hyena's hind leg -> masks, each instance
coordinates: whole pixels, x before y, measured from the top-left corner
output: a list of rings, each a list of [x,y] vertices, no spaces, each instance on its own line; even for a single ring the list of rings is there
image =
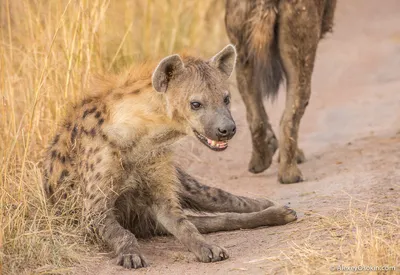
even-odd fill
[[[189,208],[207,212],[226,212],[247,213],[260,211],[268,208],[274,205],[274,203],[266,199],[254,199],[241,196],[237,196],[217,188],[207,186],[200,183],[194,178],[181,169],[177,168],[178,175],[180,182],[180,195],[181,203],[184,208]]]
[[[278,29],[279,35],[279,47],[280,55],[287,77],[287,93],[285,109],[280,124],[280,131],[279,148],[280,160],[278,178],[281,183],[294,183],[302,181],[303,177],[301,172],[297,165],[298,137],[300,122],[303,115],[308,104],[311,92],[311,80],[316,52],[321,30],[321,19],[316,6],[306,1],[294,2],[287,2],[285,1],[280,3],[280,21]],[[304,4],[308,7],[304,9]]]
[[[265,226],[283,225],[296,220],[297,218],[296,212],[288,207],[284,206],[273,206],[264,210],[250,213],[223,213],[212,215],[187,215],[188,219],[192,222],[201,233],[209,233],[221,231],[229,231],[243,229],[250,229]]]
[[[282,225],[297,219],[295,211],[285,206],[276,206],[270,201],[266,199],[254,199],[241,196],[236,196],[220,189],[211,187],[201,184],[194,178],[182,170],[178,168],[178,174],[181,185],[180,197],[182,205],[187,209],[213,213],[218,212],[218,214],[202,215],[194,215],[188,214],[187,217],[201,233],[206,233],[244,229],[249,229],[263,226]]]

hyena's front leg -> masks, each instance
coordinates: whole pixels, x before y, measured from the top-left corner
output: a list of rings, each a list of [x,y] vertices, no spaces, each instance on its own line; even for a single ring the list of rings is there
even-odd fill
[[[85,201],[87,213],[88,221],[92,226],[92,227],[106,243],[117,255],[117,264],[129,269],[134,268],[139,268],[148,266],[145,259],[140,252],[138,243],[135,236],[128,230],[122,227],[118,221],[114,211],[115,211],[114,204],[115,198],[111,195],[107,197],[104,192],[98,192],[89,193]],[[93,190],[93,187],[88,189]]]
[[[180,183],[180,197],[182,204],[185,208],[190,208],[202,211],[211,212],[228,212],[245,213],[256,212],[270,207],[275,204],[267,199],[254,199],[241,196],[237,196],[217,188],[207,186],[200,183],[194,178],[181,169],[177,168],[178,175]]]
[[[176,197],[171,196],[170,198],[166,197],[162,200],[157,201],[152,208],[154,212],[157,222],[161,224],[167,231],[173,235],[192,252],[196,255],[197,259],[202,262],[212,262],[224,260],[229,257],[227,251],[223,248],[213,244],[208,243],[205,239],[199,232],[195,226],[190,222],[182,210]]]

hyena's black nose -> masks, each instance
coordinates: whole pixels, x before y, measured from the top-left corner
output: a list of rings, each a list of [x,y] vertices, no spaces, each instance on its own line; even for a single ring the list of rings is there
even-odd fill
[[[231,138],[235,135],[236,131],[236,126],[234,123],[230,123],[222,127],[218,127],[217,136],[220,138],[226,138],[230,139]]]

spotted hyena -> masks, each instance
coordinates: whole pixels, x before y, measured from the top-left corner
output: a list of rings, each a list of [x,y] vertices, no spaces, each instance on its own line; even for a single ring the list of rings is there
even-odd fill
[[[129,71],[124,75],[99,77],[85,99],[69,112],[64,123],[57,132],[48,150],[44,172],[44,189],[49,198],[55,203],[66,200],[70,191],[79,188],[83,194],[85,216],[101,238],[116,252],[118,264],[128,268],[146,267],[146,262],[140,251],[136,237],[141,238],[159,234],[172,234],[203,262],[221,261],[229,257],[225,249],[206,240],[201,233],[284,224],[296,219],[296,212],[286,207],[276,206],[267,199],[254,199],[233,195],[220,189],[203,185],[186,173],[173,162],[171,144],[187,135],[196,137],[201,143],[215,151],[225,150],[237,130],[230,112],[230,97],[227,81],[234,68],[236,53],[233,45],[229,45],[209,60],[175,55],[167,56],[156,67],[149,64]],[[198,213],[219,212],[212,215],[193,215],[186,212],[194,208]]]
[[[300,121],[309,102],[311,90],[311,79],[318,42],[324,34],[332,29],[336,0],[226,0],[226,11],[225,20],[227,32],[232,43],[236,45],[238,53],[238,60],[236,68],[238,87],[247,111],[247,119],[252,137],[253,151],[248,170],[253,173],[259,173],[267,169],[271,164],[274,153],[279,146],[279,167],[278,178],[281,183],[293,183],[303,181],[303,176],[297,165],[305,160],[304,154],[298,146],[298,135]],[[263,102],[263,96],[276,97],[280,84],[286,78],[286,106],[280,122],[279,143],[271,127]]]

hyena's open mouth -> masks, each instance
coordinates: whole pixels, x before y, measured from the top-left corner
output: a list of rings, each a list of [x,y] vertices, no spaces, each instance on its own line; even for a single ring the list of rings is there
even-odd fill
[[[210,139],[203,135],[199,133],[195,130],[193,130],[193,131],[198,139],[204,144],[211,149],[215,151],[221,151],[225,150],[228,146],[228,142],[227,140],[221,141],[217,141]]]

